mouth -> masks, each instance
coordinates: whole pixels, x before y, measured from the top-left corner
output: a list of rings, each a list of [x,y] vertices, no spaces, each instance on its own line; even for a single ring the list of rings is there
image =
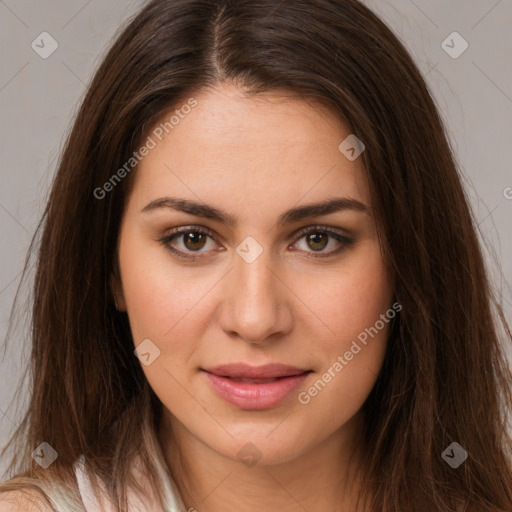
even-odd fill
[[[296,389],[312,371],[280,364],[271,364],[255,367],[242,363],[230,364],[202,370],[214,392],[225,401],[239,409],[248,410],[262,410],[276,407]]]
[[[243,378],[239,378],[224,376],[224,377],[236,382],[246,382],[258,384],[262,384],[270,382],[274,382],[278,380],[287,377],[280,377],[264,379],[257,379]]]

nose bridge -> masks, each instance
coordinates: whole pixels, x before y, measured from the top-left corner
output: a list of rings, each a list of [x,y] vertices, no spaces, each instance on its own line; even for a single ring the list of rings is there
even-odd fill
[[[262,342],[272,334],[281,330],[287,330],[290,326],[291,316],[286,303],[284,291],[279,288],[284,286],[274,274],[271,252],[261,248],[261,252],[254,259],[246,257],[243,253],[234,256],[234,269],[230,274],[229,290],[225,297],[223,316],[223,328],[227,331],[235,332],[241,337],[253,343]],[[243,242],[237,250],[244,249]],[[254,251],[254,246],[249,249]]]
[[[239,284],[239,292],[244,292],[237,295],[238,302],[244,304],[245,300],[239,301],[244,298],[250,305],[252,303],[256,305],[261,302],[263,304],[269,304],[275,300],[274,293],[275,278],[273,274],[270,270],[270,258],[261,255],[254,261],[249,263],[239,257],[235,264],[235,278]]]

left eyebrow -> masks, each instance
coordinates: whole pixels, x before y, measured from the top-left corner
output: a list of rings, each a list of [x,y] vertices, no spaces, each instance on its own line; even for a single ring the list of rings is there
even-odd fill
[[[324,202],[313,203],[291,209],[280,215],[277,221],[277,225],[281,226],[299,221],[305,218],[312,218],[327,215],[341,211],[351,210],[354,211],[369,214],[369,207],[356,199],[343,197],[339,197],[330,199]]]
[[[369,214],[370,207],[355,199],[344,197],[336,197],[322,202],[312,203],[290,209],[279,216],[276,225],[281,226],[293,223],[306,218],[313,218],[331,214],[340,211],[350,210]],[[183,198],[162,197],[154,200],[149,203],[142,209],[142,213],[156,210],[162,208],[169,208],[196,216],[218,221],[232,226],[236,225],[237,219],[232,215],[222,211],[210,205]]]

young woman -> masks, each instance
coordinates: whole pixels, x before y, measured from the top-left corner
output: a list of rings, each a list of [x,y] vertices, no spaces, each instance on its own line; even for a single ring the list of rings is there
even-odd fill
[[[31,404],[13,441],[12,478],[0,485],[0,510],[111,511],[336,511],[393,512],[512,511],[512,475],[508,429],[512,380],[499,341],[511,342],[510,331],[491,291],[467,201],[441,120],[425,83],[405,48],[382,22],[357,0],[151,0],[120,34],[91,83],[65,147],[43,219],[34,292]]]

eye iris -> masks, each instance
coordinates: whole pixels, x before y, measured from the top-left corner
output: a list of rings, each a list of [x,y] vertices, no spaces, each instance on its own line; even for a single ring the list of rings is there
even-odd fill
[[[327,244],[328,240],[328,235],[324,233],[314,233],[307,236],[308,244],[311,242],[314,244],[320,244],[319,248],[318,246],[314,247],[310,245],[310,248],[315,249],[324,249]]]
[[[205,244],[206,240],[206,235],[202,233],[194,232],[188,232],[183,234],[184,238],[184,243],[187,249],[193,250],[197,250],[203,248]],[[190,241],[192,245],[189,244]]]

